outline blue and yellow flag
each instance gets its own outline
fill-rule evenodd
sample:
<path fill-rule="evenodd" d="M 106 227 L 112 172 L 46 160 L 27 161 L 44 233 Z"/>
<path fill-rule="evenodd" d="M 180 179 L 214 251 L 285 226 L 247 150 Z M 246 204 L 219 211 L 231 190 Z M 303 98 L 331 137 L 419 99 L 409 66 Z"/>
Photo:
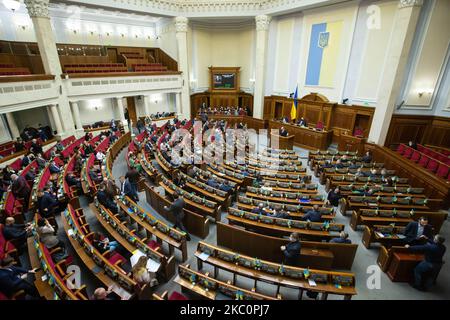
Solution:
<path fill-rule="evenodd" d="M 291 121 L 295 120 L 297 116 L 297 109 L 298 99 L 297 101 L 298 95 L 298 87 L 297 85 L 293 99 L 293 105 L 292 103 L 291 113 L 290 115 Z"/>

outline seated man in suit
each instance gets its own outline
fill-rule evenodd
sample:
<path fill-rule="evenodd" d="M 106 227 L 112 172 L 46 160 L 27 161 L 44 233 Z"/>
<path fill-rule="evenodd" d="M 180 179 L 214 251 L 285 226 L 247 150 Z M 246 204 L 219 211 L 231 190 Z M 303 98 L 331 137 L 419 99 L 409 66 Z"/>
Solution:
<path fill-rule="evenodd" d="M 214 174 L 212 177 L 207 180 L 207 185 L 214 188 L 218 188 L 219 186 L 220 185 L 216 182 L 216 178 L 217 178 Z"/>
<path fill-rule="evenodd" d="M 279 135 L 283 137 L 287 137 L 288 135 L 288 131 L 283 127 L 281 127 L 279 133 Z"/>
<path fill-rule="evenodd" d="M 431 241 L 433 237 L 433 228 L 428 222 L 428 217 L 422 216 L 416 221 L 409 222 L 405 229 L 405 240 L 404 238 L 405 243 L 411 245 L 422 244 L 426 242 Z"/>
<path fill-rule="evenodd" d="M 111 196 L 106 192 L 106 188 L 105 184 L 100 184 L 97 194 L 97 199 L 101 205 L 103 205 L 105 208 L 110 210 L 113 214 L 117 214 L 119 212 L 117 204 L 116 204 Z"/>
<path fill-rule="evenodd" d="M 355 160 L 352 160 L 349 166 L 347 167 L 350 169 L 356 169 L 360 168 L 360 164 L 359 166 Z"/>
<path fill-rule="evenodd" d="M 25 178 L 27 181 L 28 182 L 33 183 L 36 178 L 36 169 L 35 167 L 31 167 L 29 171 L 25 174 Z"/>
<path fill-rule="evenodd" d="M 49 170 L 51 174 L 56 174 L 61 172 L 61 168 L 57 165 L 55 161 L 53 161 L 55 160 L 51 161 L 51 163 L 49 167 Z"/>
<path fill-rule="evenodd" d="M 289 118 L 287 117 L 283 117 L 282 120 L 283 123 L 289 123 Z"/>
<path fill-rule="evenodd" d="M 321 215 L 322 215 L 319 209 L 319 205 L 315 204 L 313 207 L 313 209 L 308 211 L 308 212 L 300 219 L 304 221 L 317 222 L 321 222 Z"/>
<path fill-rule="evenodd" d="M 223 191 L 228 192 L 232 190 L 234 188 L 229 184 L 228 180 L 224 180 L 224 181 L 221 185 L 220 183 L 219 189 Z"/>
<path fill-rule="evenodd" d="M 362 161 L 365 163 L 371 163 L 372 161 L 372 156 L 370 151 L 367 151 L 365 155 L 362 157 Z"/>
<path fill-rule="evenodd" d="M 443 263 L 443 259 L 446 249 L 445 244 L 444 246 L 445 238 L 440 235 L 436 235 L 431 242 L 429 242 L 423 245 L 415 245 L 411 246 L 407 244 L 404 246 L 410 250 L 408 251 L 422 253 L 424 254 L 424 260 L 417 265 L 414 270 L 414 283 L 411 285 L 415 288 L 421 291 L 426 291 L 430 287 L 432 283 L 435 279 Z"/>
<path fill-rule="evenodd" d="M 298 125 L 302 127 L 307 127 L 307 121 L 302 117 L 298 120 L 297 125 Z"/>
<path fill-rule="evenodd" d="M 259 203 L 259 205 L 251 210 L 252 213 L 257 214 L 265 215 L 266 213 L 264 209 L 264 205 L 263 203 Z"/>
<path fill-rule="evenodd" d="M 335 164 L 335 168 L 337 169 L 341 169 L 345 167 L 344 166 L 341 160 L 342 159 L 338 159 Z"/>
<path fill-rule="evenodd" d="M 29 274 L 36 274 L 37 269 L 28 270 L 21 267 L 9 265 L 2 259 L 0 269 L 0 286 L 1 290 L 6 296 L 10 298 L 19 291 L 23 290 L 25 294 L 35 299 L 39 299 L 40 295 L 37 289 L 29 282 L 25 280 L 25 276 Z"/>
<path fill-rule="evenodd" d="M 32 154 L 25 154 L 23 158 L 22 159 L 22 166 L 23 168 L 27 166 L 33 161 L 34 157 L 33 158 Z"/>
<path fill-rule="evenodd" d="M 413 141 L 409 141 L 408 144 L 409 147 L 415 149 L 413 150 L 417 150 L 417 143 Z"/>
<path fill-rule="evenodd" d="M 79 191 L 81 188 L 81 180 L 78 178 L 72 173 L 68 173 L 68 174 L 65 179 L 66 179 L 66 181 L 70 187 L 75 186 Z"/>
<path fill-rule="evenodd" d="M 15 219 L 12 217 L 7 217 L 5 220 L 5 224 L 3 230 L 3 235 L 6 240 L 8 240 L 13 241 L 17 243 L 19 247 L 21 247 L 26 244 L 28 233 L 31 229 L 31 224 L 17 224 L 15 223 Z"/>
<path fill-rule="evenodd" d="M 65 208 L 60 208 L 62 207 L 57 199 L 55 195 L 52 194 L 50 189 L 48 188 L 50 187 L 45 187 L 44 191 L 41 196 L 38 204 L 39 206 L 39 212 L 42 216 L 47 218 L 48 217 L 59 213 Z M 40 193 L 37 195 L 39 196 L 42 194 Z"/>
<path fill-rule="evenodd" d="M 129 180 L 124 177 L 126 176 L 122 176 L 118 179 L 120 179 L 120 185 L 121 183 L 120 189 L 122 197 L 123 196 L 127 196 L 133 200 L 134 201 L 138 202 L 139 200 L 139 198 L 137 194 L 133 188 Z"/>
<path fill-rule="evenodd" d="M 102 177 L 100 173 L 100 169 L 96 168 L 97 167 L 92 167 L 89 171 L 89 176 L 94 183 L 97 184 L 101 182 L 102 181 Z"/>
<path fill-rule="evenodd" d="M 339 243 L 350 244 L 351 242 L 350 238 L 349 240 L 348 238 L 348 234 L 346 232 L 342 231 L 341 232 L 339 237 L 333 238 L 330 241 L 330 243 Z"/>
<path fill-rule="evenodd" d="M 36 139 L 33 139 L 30 147 L 30 151 L 36 155 L 38 154 L 42 154 L 43 153 L 43 149 L 39 142 L 38 143 Z"/>
<path fill-rule="evenodd" d="M 281 246 L 280 248 L 284 256 L 284 260 L 283 263 L 287 265 L 294 266 L 298 266 L 299 264 L 300 255 L 301 247 L 300 238 L 298 233 L 292 233 L 289 238 L 289 243 L 285 246 Z"/>

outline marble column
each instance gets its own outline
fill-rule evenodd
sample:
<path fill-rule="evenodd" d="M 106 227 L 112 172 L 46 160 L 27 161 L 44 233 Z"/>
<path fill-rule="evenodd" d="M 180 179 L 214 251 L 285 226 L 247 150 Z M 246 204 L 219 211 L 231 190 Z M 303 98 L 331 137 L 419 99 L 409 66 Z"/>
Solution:
<path fill-rule="evenodd" d="M 389 46 L 387 50 L 387 58 L 384 65 L 382 74 L 381 85 L 379 91 L 380 92 L 376 106 L 368 139 L 368 142 L 372 142 L 380 145 L 384 145 L 392 116 L 395 109 L 395 104 L 398 96 L 401 92 L 401 87 L 402 81 L 406 75 L 406 67 L 414 35 L 420 12 L 420 8 L 423 2 L 422 0 L 401 0 L 395 20 Z"/>
<path fill-rule="evenodd" d="M 10 112 L 5 114 L 6 116 L 6 120 L 7 120 L 11 135 L 13 140 L 14 140 L 18 137 L 20 137 L 20 132 L 18 128 L 12 112 Z"/>
<path fill-rule="evenodd" d="M 63 128 L 65 130 L 58 131 L 58 134 L 63 137 L 71 135 L 75 133 L 74 123 L 65 87 L 61 78 L 62 70 L 60 63 L 56 45 L 55 37 L 51 26 L 48 7 L 49 5 L 49 0 L 25 0 L 24 2 L 32 21 L 34 28 L 40 54 L 46 75 L 47 74 L 55 75 L 55 84 L 60 92 L 58 102 L 58 106 L 61 116 Z"/>
<path fill-rule="evenodd" d="M 175 103 L 177 115 L 180 117 L 183 117 L 181 109 L 181 93 L 175 93 Z"/>
<path fill-rule="evenodd" d="M 256 39 L 255 62 L 255 73 L 254 96 L 253 117 L 261 119 L 263 118 L 264 100 L 264 92 L 266 61 L 267 50 L 268 40 L 268 31 L 271 19 L 271 17 L 266 15 L 259 15 L 255 17 L 256 25 Z"/>
<path fill-rule="evenodd" d="M 75 121 L 77 136 L 84 134 L 84 130 L 82 125 L 80 115 L 79 106 L 77 101 L 73 101 L 75 102 L 71 102 L 73 117 Z"/>
<path fill-rule="evenodd" d="M 150 108 L 150 96 L 146 95 L 142 96 L 145 98 L 143 98 L 144 104 L 144 108 L 145 116 L 150 116 L 151 113 Z"/>
<path fill-rule="evenodd" d="M 117 99 L 116 97 L 116 103 L 119 116 L 119 119 L 124 128 L 124 131 L 127 132 L 129 131 L 128 121 L 126 120 L 124 110 L 123 102 L 123 98 L 122 97 L 118 97 Z"/>
<path fill-rule="evenodd" d="M 57 131 L 57 135 L 61 135 L 63 131 L 63 127 L 62 126 L 61 121 L 58 110 L 58 106 L 56 105 L 51 105 L 50 108 L 52 114 L 53 120 L 55 124 L 55 128 L 52 129 Z"/>
<path fill-rule="evenodd" d="M 177 41 L 178 55 L 178 68 L 182 73 L 182 79 L 183 81 L 181 95 L 181 118 L 190 119 L 191 116 L 190 99 L 189 68 L 188 61 L 187 32 L 188 28 L 188 18 L 180 16 L 175 18 L 176 37 Z"/>

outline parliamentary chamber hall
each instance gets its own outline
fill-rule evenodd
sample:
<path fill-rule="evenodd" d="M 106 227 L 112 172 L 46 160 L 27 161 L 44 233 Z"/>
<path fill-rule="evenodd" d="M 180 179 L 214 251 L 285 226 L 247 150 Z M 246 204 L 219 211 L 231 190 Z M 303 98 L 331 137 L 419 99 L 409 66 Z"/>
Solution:
<path fill-rule="evenodd" d="M 0 301 L 19 300 L 149 300 L 200 300 L 208 306 L 212 300 L 253 300 L 249 308 L 288 303 L 330 303 L 321 300 L 385 300 L 450 300 L 449 222 L 450 194 L 450 0 L 0 0 Z M 191 306 L 180 313 L 192 315 L 207 311 Z M 373 309 L 380 317 L 384 310 Z"/>

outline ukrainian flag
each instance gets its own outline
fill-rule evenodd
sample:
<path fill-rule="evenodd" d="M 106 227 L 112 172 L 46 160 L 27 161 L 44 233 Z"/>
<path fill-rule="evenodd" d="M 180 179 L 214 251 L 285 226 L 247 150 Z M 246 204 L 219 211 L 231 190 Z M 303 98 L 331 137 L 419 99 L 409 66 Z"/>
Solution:
<path fill-rule="evenodd" d="M 311 30 L 310 43 L 307 66 L 305 83 L 306 85 L 317 86 L 333 87 L 338 63 L 338 59 L 341 45 L 341 40 L 343 25 L 343 21 L 332 22 L 313 24 Z"/>
<path fill-rule="evenodd" d="M 298 87 L 297 85 L 295 92 L 293 100 L 293 102 L 290 115 L 291 121 L 295 120 L 297 116 L 297 111 L 298 99 L 297 101 L 298 95 Z"/>

